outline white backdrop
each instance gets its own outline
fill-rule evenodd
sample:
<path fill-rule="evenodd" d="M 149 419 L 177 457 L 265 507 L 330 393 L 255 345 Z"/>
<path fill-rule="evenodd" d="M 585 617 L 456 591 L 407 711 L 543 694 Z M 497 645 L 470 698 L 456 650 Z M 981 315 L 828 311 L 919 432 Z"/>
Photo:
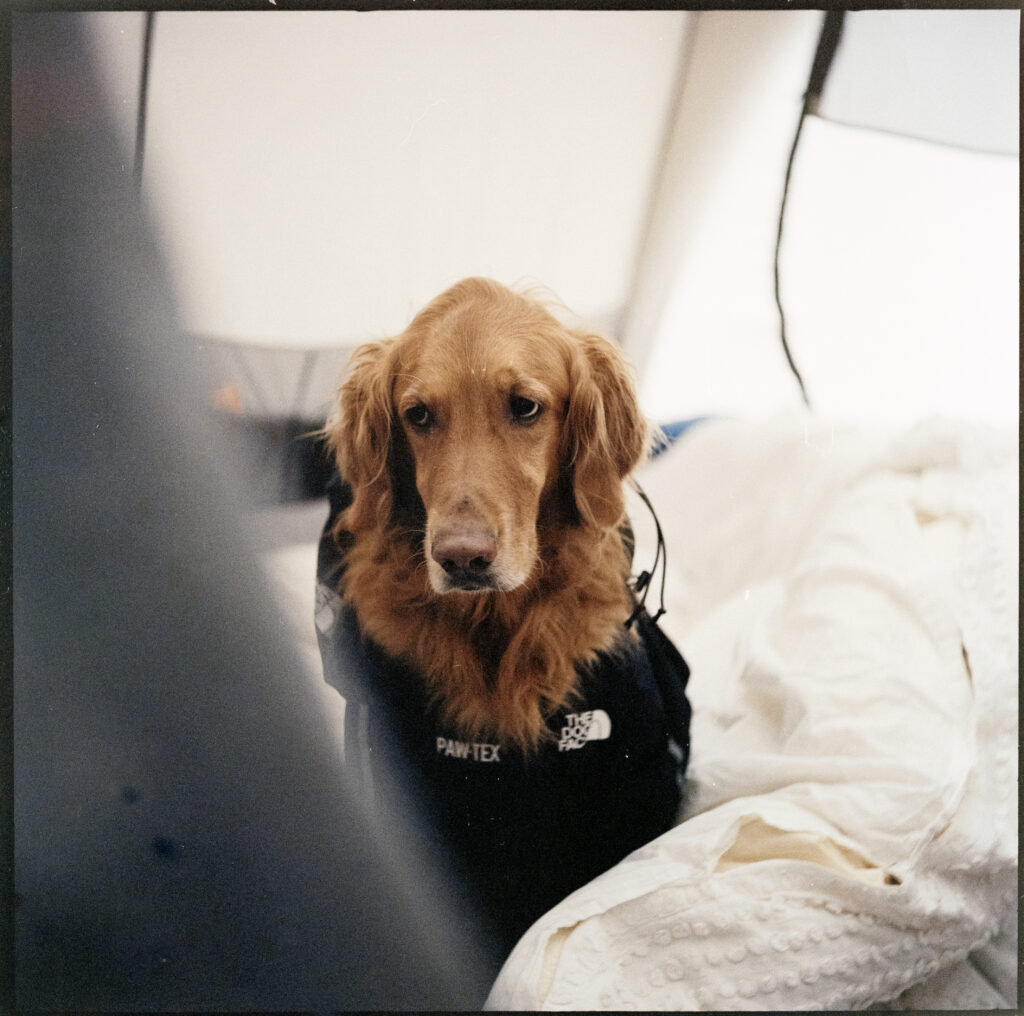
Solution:
<path fill-rule="evenodd" d="M 772 288 L 772 259 L 784 170 L 822 18 L 820 11 L 586 12 L 447 12 L 160 12 L 155 25 L 144 193 L 159 222 L 175 274 L 186 326 L 193 332 L 276 346 L 343 346 L 398 331 L 423 302 L 463 274 L 490 274 L 505 282 L 545 284 L 581 317 L 618 336 L 639 367 L 643 407 L 657 421 L 706 414 L 753 416 L 799 405 L 799 392 L 783 358 Z M 893 422 L 941 413 L 1006 423 L 1018 419 L 1018 157 L 969 152 L 808 119 L 793 175 L 782 260 L 782 288 L 793 351 L 816 411 L 826 417 Z M 917 115 L 939 94 L 964 99 L 964 74 L 992 88 L 997 69 L 1005 101 L 985 104 L 987 131 L 1018 116 L 1017 11 L 901 11 L 901 38 L 919 39 L 924 57 L 885 43 L 890 30 L 857 35 L 849 27 L 878 14 L 849 12 L 837 74 L 869 46 L 871 95 Z M 107 84 L 121 119 L 130 172 L 143 18 L 139 13 L 91 14 Z"/>
<path fill-rule="evenodd" d="M 626 300 L 671 111 L 688 15 L 684 13 L 476 12 L 160 12 L 154 25 L 144 189 L 158 214 L 177 279 L 189 330 L 274 344 L 329 345 L 399 331 L 418 307 L 462 276 L 485 273 L 507 283 L 539 282 L 600 327 L 614 328 Z M 140 49 L 138 15 L 96 15 L 97 33 L 105 52 Z M 129 98 L 138 78 L 123 70 L 116 85 Z"/>
<path fill-rule="evenodd" d="M 1019 341 L 1019 158 L 964 150 L 872 130 L 844 128 L 811 116 L 803 126 L 786 214 L 781 270 L 789 342 L 815 410 L 827 418 L 903 423 L 939 413 L 1015 425 L 1018 413 Z M 649 255 L 653 272 L 663 276 L 651 300 L 635 307 L 627 342 L 649 346 L 642 393 L 646 409 L 657 419 L 708 413 L 751 417 L 800 404 L 798 388 L 784 361 L 772 285 L 772 264 L 784 173 L 821 21 L 821 12 L 702 12 L 696 19 L 694 42 L 657 216 L 669 225 L 660 246 Z M 914 124 L 938 133 L 950 117 L 920 112 L 956 100 L 959 121 L 969 121 L 973 111 L 989 124 L 978 138 L 1006 138 L 1017 133 L 1019 11 L 900 11 L 900 46 L 874 44 L 866 67 L 858 19 L 880 15 L 850 11 L 835 64 L 886 113 L 875 79 L 882 75 L 891 99 L 889 127 Z M 996 65 L 1000 102 L 987 102 Z M 876 43 L 890 28 L 874 26 Z M 859 77 L 849 64 L 860 55 Z M 987 89 L 970 90 L 976 76 Z M 837 101 L 837 116 L 851 111 Z"/>

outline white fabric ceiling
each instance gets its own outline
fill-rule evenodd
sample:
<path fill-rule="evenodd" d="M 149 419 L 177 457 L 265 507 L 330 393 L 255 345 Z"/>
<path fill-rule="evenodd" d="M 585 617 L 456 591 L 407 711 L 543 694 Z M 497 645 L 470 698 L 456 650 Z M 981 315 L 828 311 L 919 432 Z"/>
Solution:
<path fill-rule="evenodd" d="M 676 12 L 277 12 L 162 12 L 157 16 L 152 53 L 144 187 L 159 215 L 189 330 L 268 344 L 315 346 L 357 341 L 400 330 L 417 307 L 462 276 L 480 274 L 549 286 L 571 309 L 600 326 L 614 327 L 629 290 L 674 97 L 688 14 Z M 126 24 L 138 35 L 138 15 L 108 14 L 99 29 L 107 49 L 123 48 Z"/>
<path fill-rule="evenodd" d="M 771 262 L 785 162 L 823 15 L 811 10 L 679 12 L 160 12 L 155 21 L 144 195 L 156 215 L 175 276 L 186 327 L 195 333 L 277 348 L 339 347 L 398 331 L 422 303 L 458 276 L 475 273 L 547 285 L 584 319 L 619 336 L 640 369 L 645 410 L 657 420 L 708 413 L 747 415 L 800 403 L 779 345 Z M 818 412 L 887 419 L 945 410 L 988 420 L 1017 416 L 1018 159 L 989 153 L 1017 150 L 1019 11 L 850 11 L 820 111 L 833 123 L 811 118 L 798 155 L 787 217 L 781 276 L 792 346 Z M 130 173 L 144 15 L 120 12 L 89 14 L 123 136 Z M 309 391 L 310 407 L 330 396 L 334 370 Z M 298 351 L 282 390 L 296 391 L 305 360 Z M 932 143 L 939 138 L 985 151 L 952 153 Z M 836 122 L 872 125 L 880 131 L 844 131 Z M 911 143 L 893 131 L 931 139 Z"/>
<path fill-rule="evenodd" d="M 845 19 L 843 34 L 822 98 L 819 114 L 826 118 L 953 145 L 1002 154 L 1019 152 L 1019 10 L 889 10 L 849 13 Z"/>

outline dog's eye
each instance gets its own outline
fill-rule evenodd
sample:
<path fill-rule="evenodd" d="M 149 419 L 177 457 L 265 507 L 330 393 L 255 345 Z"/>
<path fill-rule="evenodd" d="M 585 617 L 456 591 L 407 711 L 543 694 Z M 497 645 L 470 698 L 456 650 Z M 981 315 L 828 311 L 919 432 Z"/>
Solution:
<path fill-rule="evenodd" d="M 525 397 L 513 395 L 509 401 L 510 409 L 514 420 L 524 423 L 531 422 L 539 416 L 542 408 L 539 403 L 531 399 Z"/>
<path fill-rule="evenodd" d="M 405 411 L 404 415 L 406 420 L 414 429 L 423 430 L 429 427 L 432 421 L 432 417 L 428 408 L 422 404 L 417 404 Z"/>

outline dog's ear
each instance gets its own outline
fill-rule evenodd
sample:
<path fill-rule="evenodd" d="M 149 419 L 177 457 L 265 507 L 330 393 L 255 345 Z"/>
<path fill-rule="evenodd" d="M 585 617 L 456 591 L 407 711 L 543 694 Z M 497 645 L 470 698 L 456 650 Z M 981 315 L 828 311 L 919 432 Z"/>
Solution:
<path fill-rule="evenodd" d="M 649 436 L 648 427 L 640 412 L 629 365 L 617 347 L 604 337 L 574 330 L 571 334 L 574 345 L 570 370 L 571 383 L 563 440 L 563 462 L 570 472 L 572 492 L 578 517 L 586 525 L 603 528 L 618 524 L 625 509 L 622 481 L 639 463 L 647 451 Z"/>
<path fill-rule="evenodd" d="M 341 476 L 352 487 L 353 501 L 346 515 L 347 526 L 356 531 L 393 517 L 395 497 L 391 467 L 394 424 L 392 402 L 393 366 L 397 340 L 391 339 L 361 346 L 353 353 L 333 411 L 324 429 L 328 446 L 333 453 Z"/>

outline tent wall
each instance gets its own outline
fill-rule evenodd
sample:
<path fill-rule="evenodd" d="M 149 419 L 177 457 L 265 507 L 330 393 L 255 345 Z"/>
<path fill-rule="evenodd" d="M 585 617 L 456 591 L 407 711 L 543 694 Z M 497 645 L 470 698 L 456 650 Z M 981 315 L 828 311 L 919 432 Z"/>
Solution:
<path fill-rule="evenodd" d="M 657 420 L 705 414 L 751 415 L 799 406 L 799 392 L 780 349 L 772 263 L 783 176 L 822 17 L 820 11 L 589 12 L 161 12 L 156 18 L 143 194 L 159 216 L 187 327 L 202 336 L 295 350 L 296 372 L 308 347 L 344 347 L 400 329 L 420 304 L 457 277 L 472 273 L 549 286 L 578 316 L 619 336 L 639 368 L 644 409 Z M 1016 418 L 1018 363 L 1018 166 L 1017 149 L 1018 11 L 847 12 L 845 33 L 823 101 L 828 120 L 808 120 L 794 170 L 780 267 L 791 345 L 817 412 L 839 418 L 908 420 L 940 411 L 998 422 Z M 126 171 L 130 172 L 144 15 L 126 12 L 90 15 L 122 129 Z M 986 152 L 959 151 L 936 143 L 952 109 Z M 337 379 L 334 360 L 304 391 L 306 413 L 325 404 Z M 278 385 L 284 392 L 300 390 L 298 373 Z M 908 140 L 892 132 L 911 128 L 930 141 Z M 884 117 L 859 120 L 865 101 Z M 849 120 L 881 129 L 839 126 Z"/>
<path fill-rule="evenodd" d="M 1019 98 L 1019 11 L 849 12 L 821 112 L 867 126 L 808 117 L 798 147 L 785 219 L 780 271 L 789 342 L 817 413 L 833 419 L 907 423 L 936 413 L 1012 425 L 1019 409 L 1019 159 L 1015 156 Z M 663 224 L 659 245 L 650 249 L 649 288 L 633 306 L 625 336 L 632 350 L 645 350 L 642 395 L 646 410 L 657 419 L 704 414 L 751 416 L 799 406 L 799 392 L 782 354 L 773 289 L 773 258 L 784 172 L 821 23 L 821 12 L 746 11 L 696 14 L 692 48 L 655 219 Z M 969 138 L 989 150 L 964 149 Z"/>
<path fill-rule="evenodd" d="M 822 99 L 821 115 L 827 119 L 981 151 L 1016 155 L 1019 150 L 1019 10 L 879 10 L 858 12 L 847 17 L 844 35 Z"/>
<path fill-rule="evenodd" d="M 775 311 L 771 286 L 773 248 L 784 167 L 820 25 L 821 12 L 721 11 L 695 14 L 685 72 L 649 233 L 622 338 L 635 361 L 647 365 L 645 394 L 649 407 L 661 417 L 719 411 L 739 399 L 755 410 L 764 403 L 744 394 L 749 385 L 787 402 L 799 397 L 775 340 Z M 727 374 L 717 368 L 727 363 L 744 368 Z M 710 372 L 698 366 L 706 356 Z"/>
<path fill-rule="evenodd" d="M 179 285 L 186 325 L 195 332 L 276 345 L 330 345 L 398 331 L 422 303 L 465 274 L 489 274 L 505 282 L 543 283 L 577 313 L 612 330 L 623 312 L 676 88 L 689 14 L 674 12 L 322 12 L 160 12 L 153 36 L 144 191 L 158 211 Z M 126 66 L 139 48 L 140 18 L 133 13 L 96 17 L 97 37 L 111 59 L 123 98 L 135 80 Z"/>

